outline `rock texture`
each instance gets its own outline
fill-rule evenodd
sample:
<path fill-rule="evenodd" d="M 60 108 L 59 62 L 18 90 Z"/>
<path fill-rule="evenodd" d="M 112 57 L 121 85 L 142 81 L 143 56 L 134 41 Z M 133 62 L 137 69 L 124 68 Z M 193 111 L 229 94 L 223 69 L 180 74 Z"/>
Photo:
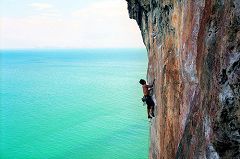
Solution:
<path fill-rule="evenodd" d="M 150 129 L 150 140 L 151 138 L 149 157 L 150 159 L 197 158 L 240 158 L 240 0 L 127 0 L 130 18 L 136 19 L 142 34 L 143 40 L 147 48 L 149 60 L 147 76 L 149 84 L 155 78 L 156 80 L 155 85 L 156 117 L 152 122 Z"/>

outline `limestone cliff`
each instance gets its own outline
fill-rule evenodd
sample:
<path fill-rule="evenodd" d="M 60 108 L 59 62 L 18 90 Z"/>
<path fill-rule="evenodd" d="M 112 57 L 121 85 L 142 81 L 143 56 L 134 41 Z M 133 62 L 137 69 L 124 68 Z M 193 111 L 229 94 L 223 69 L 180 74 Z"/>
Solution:
<path fill-rule="evenodd" d="M 180 158 L 184 159 L 189 158 L 240 158 L 240 49 L 240 0 L 127 0 L 130 18 L 136 19 L 142 34 L 143 40 L 147 48 L 149 61 L 147 76 L 149 84 L 155 77 L 155 81 L 156 116 L 150 127 L 150 137 L 151 141 L 150 146 L 149 158 L 158 159 L 162 158 L 167 159 Z"/>

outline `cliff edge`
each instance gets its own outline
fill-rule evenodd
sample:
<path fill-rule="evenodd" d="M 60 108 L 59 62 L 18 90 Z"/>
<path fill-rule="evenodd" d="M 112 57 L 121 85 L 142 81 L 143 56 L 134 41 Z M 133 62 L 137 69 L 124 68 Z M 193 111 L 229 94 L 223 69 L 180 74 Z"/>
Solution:
<path fill-rule="evenodd" d="M 155 93 L 154 97 L 156 101 L 155 119 L 153 119 L 150 128 L 150 146 L 149 159 L 198 158 L 240 158 L 240 0 L 127 0 L 130 18 L 136 19 L 142 34 L 143 40 L 148 52 L 149 59 L 147 77 L 149 83 L 155 78 Z"/>

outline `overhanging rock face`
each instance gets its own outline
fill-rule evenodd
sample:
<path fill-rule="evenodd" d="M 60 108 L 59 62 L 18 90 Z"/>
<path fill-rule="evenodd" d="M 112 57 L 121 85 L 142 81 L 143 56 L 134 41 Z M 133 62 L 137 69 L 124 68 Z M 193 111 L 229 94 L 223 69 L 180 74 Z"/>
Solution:
<path fill-rule="evenodd" d="M 130 18 L 136 19 L 142 34 L 143 40 L 147 49 L 149 61 L 147 77 L 149 82 L 155 79 L 156 116 L 150 128 L 150 136 L 151 140 L 149 158 L 158 159 L 162 158 L 166 159 L 181 158 L 240 158 L 240 0 L 127 0 Z"/>

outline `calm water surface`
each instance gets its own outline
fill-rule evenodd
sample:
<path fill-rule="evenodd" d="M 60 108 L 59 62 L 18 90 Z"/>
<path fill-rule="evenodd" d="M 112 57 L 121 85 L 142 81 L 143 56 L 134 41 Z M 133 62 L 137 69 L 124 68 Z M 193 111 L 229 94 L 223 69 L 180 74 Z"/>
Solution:
<path fill-rule="evenodd" d="M 146 51 L 142 49 L 119 49 L 77 50 L 38 50 L 21 50 L 15 51 L 5 50 L 0 52 L 0 103 L 0 158 L 3 159 L 148 159 L 148 123 L 146 117 L 146 108 L 142 106 L 141 99 L 142 93 L 141 88 L 137 81 L 141 78 L 145 78 L 147 62 L 147 58 Z"/>

